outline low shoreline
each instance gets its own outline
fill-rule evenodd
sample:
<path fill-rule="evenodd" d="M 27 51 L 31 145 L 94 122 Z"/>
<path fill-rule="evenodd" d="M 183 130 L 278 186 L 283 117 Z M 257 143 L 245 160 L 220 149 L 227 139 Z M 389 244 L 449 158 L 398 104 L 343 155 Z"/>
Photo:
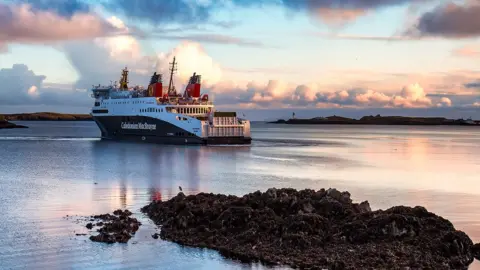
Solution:
<path fill-rule="evenodd" d="M 240 260 L 247 263 L 259 261 L 269 265 L 285 265 L 296 268 L 321 269 L 467 269 L 474 259 L 480 259 L 480 244 L 474 245 L 471 239 L 463 232 L 455 229 L 451 222 L 419 206 L 414 207 L 398 206 L 383 210 L 371 211 L 368 201 L 353 204 L 349 192 L 341 192 L 335 189 L 308 190 L 280 189 L 271 188 L 264 192 L 259 191 L 239 197 L 230 195 L 202 193 L 186 196 L 182 192 L 168 201 L 155 201 L 140 209 L 161 228 L 160 238 L 183 245 L 217 250 L 226 257 Z"/>
<path fill-rule="evenodd" d="M 455 126 L 476 126 L 480 127 L 480 120 L 449 119 L 441 117 L 413 117 L 391 116 L 382 116 L 378 115 L 376 116 L 365 116 L 360 119 L 356 119 L 337 116 L 321 117 L 317 117 L 309 119 L 287 119 L 289 120 L 280 119 L 276 121 L 268 122 L 274 124 L 307 124 L 326 125 L 330 124 L 341 125 L 401 125 L 424 126 L 436 126 L 440 125 Z"/>
<path fill-rule="evenodd" d="M 86 114 L 67 114 L 48 112 L 39 112 L 37 113 L 31 113 L 9 114 L 2 114 L 6 121 L 93 121 L 92 115 Z"/>

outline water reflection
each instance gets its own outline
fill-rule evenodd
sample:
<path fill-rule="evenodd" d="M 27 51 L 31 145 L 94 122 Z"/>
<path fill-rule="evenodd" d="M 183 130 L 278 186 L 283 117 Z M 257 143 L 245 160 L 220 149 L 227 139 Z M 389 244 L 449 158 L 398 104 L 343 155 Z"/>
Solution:
<path fill-rule="evenodd" d="M 101 141 L 92 142 L 93 178 L 98 184 L 93 187 L 94 200 L 102 201 L 104 196 L 114 197 L 119 201 L 111 207 L 127 207 L 131 205 L 138 206 L 152 200 L 167 199 L 178 194 L 180 185 L 185 194 L 195 194 L 202 191 L 209 192 L 212 178 L 224 177 L 241 172 L 242 168 L 238 169 L 239 159 L 243 161 L 248 159 L 250 147 L 216 147 L 194 146 L 174 146 L 150 144 Z M 107 190 L 111 194 L 106 194 Z"/>

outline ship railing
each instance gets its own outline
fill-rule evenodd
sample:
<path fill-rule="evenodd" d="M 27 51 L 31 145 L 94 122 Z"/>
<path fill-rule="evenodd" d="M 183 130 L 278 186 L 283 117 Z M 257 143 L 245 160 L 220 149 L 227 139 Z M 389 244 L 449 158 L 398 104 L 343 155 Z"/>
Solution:
<path fill-rule="evenodd" d="M 206 136 L 209 137 L 238 137 L 245 136 L 244 126 L 229 127 L 221 126 L 211 126 L 207 125 L 206 128 Z"/>
<path fill-rule="evenodd" d="M 209 102 L 190 102 L 182 103 L 177 101 L 179 100 L 172 100 L 164 101 L 160 99 L 157 99 L 157 104 L 160 105 L 165 105 L 184 106 L 190 106 L 209 105 L 214 105 L 213 102 L 207 101 Z"/>
<path fill-rule="evenodd" d="M 245 125 L 243 124 L 215 124 L 211 125 L 211 127 L 245 127 Z"/>
<path fill-rule="evenodd" d="M 212 125 L 207 121 L 202 121 L 202 136 L 205 137 L 250 137 L 250 127 L 249 123 L 239 124 L 223 124 L 221 125 L 212 123 Z"/>

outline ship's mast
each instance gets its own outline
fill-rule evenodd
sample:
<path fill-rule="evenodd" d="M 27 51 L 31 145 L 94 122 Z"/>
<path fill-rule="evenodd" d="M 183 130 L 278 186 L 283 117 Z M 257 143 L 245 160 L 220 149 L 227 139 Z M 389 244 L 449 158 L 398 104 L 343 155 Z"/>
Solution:
<path fill-rule="evenodd" d="M 129 84 L 128 77 L 128 70 L 125 66 L 125 69 L 122 70 L 122 75 L 120 81 L 120 86 L 119 88 L 124 90 L 128 90 L 128 82 Z"/>
<path fill-rule="evenodd" d="M 168 95 L 176 95 L 176 92 L 173 85 L 173 75 L 176 70 L 177 70 L 176 65 L 177 64 L 175 60 L 177 59 L 174 56 L 172 64 L 171 62 L 170 65 L 171 65 L 170 72 L 171 70 L 170 77 L 170 78 L 168 90 Z"/>

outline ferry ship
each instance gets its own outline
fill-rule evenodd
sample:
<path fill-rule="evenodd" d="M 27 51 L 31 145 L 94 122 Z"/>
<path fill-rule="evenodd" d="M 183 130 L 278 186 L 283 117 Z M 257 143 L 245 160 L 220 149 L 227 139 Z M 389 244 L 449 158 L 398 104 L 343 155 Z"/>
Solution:
<path fill-rule="evenodd" d="M 128 68 L 123 69 L 119 85 L 115 82 L 108 86 L 97 85 L 92 88 L 92 97 L 95 101 L 90 114 L 101 131 L 101 138 L 109 140 L 119 140 L 138 141 L 167 144 L 251 144 L 250 124 L 249 120 L 238 117 L 236 112 L 220 112 L 215 110 L 213 102 L 209 98 L 208 94 L 201 94 L 201 75 L 193 73 L 183 93 L 178 94 L 173 84 L 173 75 L 176 70 L 175 56 L 170 66 L 170 78 L 168 87 L 164 87 L 162 74 L 154 73 L 147 88 L 137 85 L 133 87 L 128 87 Z"/>

